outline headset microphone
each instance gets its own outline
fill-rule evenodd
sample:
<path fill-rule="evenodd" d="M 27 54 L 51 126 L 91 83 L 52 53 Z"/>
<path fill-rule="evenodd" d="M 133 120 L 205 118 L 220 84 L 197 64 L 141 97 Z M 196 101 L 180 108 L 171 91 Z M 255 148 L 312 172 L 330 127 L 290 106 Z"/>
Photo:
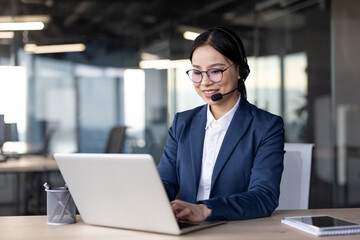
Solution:
<path fill-rule="evenodd" d="M 218 101 L 222 99 L 223 97 L 224 96 L 229 94 L 233 92 L 239 88 L 237 88 L 233 89 L 233 90 L 229 92 L 224 94 L 218 93 L 215 94 L 211 96 L 211 100 L 214 101 Z"/>

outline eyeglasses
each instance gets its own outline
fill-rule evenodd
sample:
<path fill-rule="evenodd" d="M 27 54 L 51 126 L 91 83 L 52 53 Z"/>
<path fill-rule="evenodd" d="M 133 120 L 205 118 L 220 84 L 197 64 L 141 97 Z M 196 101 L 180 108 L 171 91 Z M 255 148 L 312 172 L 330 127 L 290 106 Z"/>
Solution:
<path fill-rule="evenodd" d="M 215 69 L 215 68 L 207 70 L 208 71 L 200 71 L 195 69 L 191 69 L 187 71 L 186 72 L 192 82 L 196 83 L 200 83 L 202 81 L 203 75 L 202 73 L 205 73 L 212 82 L 219 82 L 222 80 L 223 76 L 223 72 L 224 72 L 231 67 L 234 63 L 222 70 L 220 69 Z"/>

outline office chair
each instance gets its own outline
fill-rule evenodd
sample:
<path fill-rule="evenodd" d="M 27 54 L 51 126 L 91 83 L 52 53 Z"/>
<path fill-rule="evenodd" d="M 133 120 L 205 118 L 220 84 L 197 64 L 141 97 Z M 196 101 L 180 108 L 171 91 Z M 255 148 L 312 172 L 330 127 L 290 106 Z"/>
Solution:
<path fill-rule="evenodd" d="M 105 153 L 120 153 L 122 152 L 123 144 L 125 139 L 126 127 L 124 126 L 116 126 L 112 128 L 109 134 L 109 135 L 106 146 Z"/>
<path fill-rule="evenodd" d="M 292 209 L 308 209 L 309 198 L 310 180 L 311 170 L 312 154 L 313 144 L 297 143 L 285 143 L 284 149 L 286 152 L 284 156 L 284 170 L 282 176 L 280 187 L 280 192 L 279 205 L 277 210 Z"/>

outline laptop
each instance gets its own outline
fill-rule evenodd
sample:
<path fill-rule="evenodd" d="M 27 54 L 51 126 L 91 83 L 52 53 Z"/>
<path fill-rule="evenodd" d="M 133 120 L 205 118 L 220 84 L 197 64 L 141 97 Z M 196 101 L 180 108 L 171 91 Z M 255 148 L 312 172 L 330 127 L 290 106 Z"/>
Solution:
<path fill-rule="evenodd" d="M 154 161 L 151 155 L 145 154 L 91 154 L 73 153 L 67 154 L 55 153 L 54 156 L 64 179 L 68 187 L 81 216 L 84 222 L 88 224 L 127 229 L 162 233 L 167 234 L 177 235 L 217 225 L 224 223 L 224 221 L 204 222 L 198 223 L 182 222 L 178 222 L 172 211 L 168 198 L 159 175 Z"/>

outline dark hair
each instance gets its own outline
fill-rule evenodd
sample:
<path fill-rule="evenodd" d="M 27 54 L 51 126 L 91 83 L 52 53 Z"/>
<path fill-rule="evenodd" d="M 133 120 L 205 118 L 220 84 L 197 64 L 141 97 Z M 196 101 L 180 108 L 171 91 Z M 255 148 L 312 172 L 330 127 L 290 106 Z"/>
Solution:
<path fill-rule="evenodd" d="M 250 71 L 247 61 L 245 51 L 241 40 L 236 33 L 229 29 L 222 27 L 214 27 L 216 28 L 211 28 L 206 31 L 202 33 L 195 39 L 193 44 L 190 50 L 190 61 L 192 61 L 193 52 L 199 47 L 207 45 L 211 46 L 227 58 L 240 66 L 240 70 L 239 72 L 240 78 L 238 84 L 238 90 L 242 97 L 246 99 L 246 89 L 244 81 L 245 81 Z"/>

